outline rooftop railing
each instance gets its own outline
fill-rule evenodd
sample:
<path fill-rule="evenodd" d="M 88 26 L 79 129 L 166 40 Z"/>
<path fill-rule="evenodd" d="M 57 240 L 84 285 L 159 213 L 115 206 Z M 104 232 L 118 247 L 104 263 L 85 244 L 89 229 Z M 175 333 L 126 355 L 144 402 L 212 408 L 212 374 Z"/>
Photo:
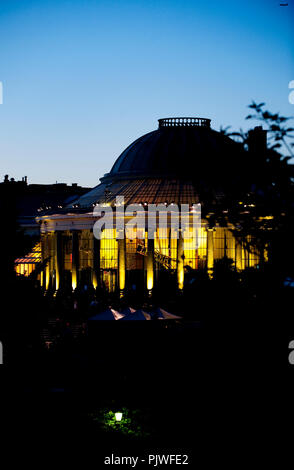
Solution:
<path fill-rule="evenodd" d="M 210 124 L 211 120 L 209 119 L 197 117 L 175 117 L 171 118 L 166 118 L 160 119 L 158 120 L 159 124 L 159 128 L 168 127 L 210 127 Z"/>

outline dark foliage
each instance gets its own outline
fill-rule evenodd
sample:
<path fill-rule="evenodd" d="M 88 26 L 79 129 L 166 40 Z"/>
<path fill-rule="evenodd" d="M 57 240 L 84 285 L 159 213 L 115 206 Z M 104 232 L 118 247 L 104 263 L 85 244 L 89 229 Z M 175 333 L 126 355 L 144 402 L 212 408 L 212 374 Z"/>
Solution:
<path fill-rule="evenodd" d="M 216 223 L 225 226 L 234 225 L 234 233 L 249 249 L 263 253 L 266 247 L 268 251 L 269 263 L 275 273 L 279 273 L 281 277 L 294 274 L 293 267 L 294 255 L 291 241 L 294 235 L 294 169 L 291 160 L 293 154 L 291 148 L 294 144 L 289 141 L 293 138 L 293 128 L 286 126 L 287 121 L 292 118 L 282 116 L 278 113 L 272 113 L 264 109 L 265 103 L 257 104 L 253 101 L 249 108 L 255 112 L 247 116 L 247 119 L 255 119 L 266 125 L 269 146 L 264 152 L 250 148 L 250 132 L 228 132 L 229 127 L 220 130 L 227 135 L 237 138 L 242 144 L 246 152 L 246 160 L 240 168 L 240 172 L 243 176 L 241 184 L 232 184 L 231 188 L 224 188 L 223 196 L 217 200 L 210 200 L 204 212 L 212 226 Z"/>

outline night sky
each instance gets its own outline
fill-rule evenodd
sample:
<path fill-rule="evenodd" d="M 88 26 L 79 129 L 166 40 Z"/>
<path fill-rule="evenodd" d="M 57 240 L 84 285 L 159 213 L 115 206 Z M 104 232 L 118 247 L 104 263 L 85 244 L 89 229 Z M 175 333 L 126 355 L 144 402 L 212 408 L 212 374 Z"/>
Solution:
<path fill-rule="evenodd" d="M 288 102 L 289 82 L 294 79 L 294 3 L 289 0 L 289 7 L 280 7 L 279 1 L 216 1 L 182 0 L 66 1 L 62 0 L 0 1 L 0 80 L 3 84 L 3 103 L 0 107 L 0 130 L 1 180 L 6 173 L 18 179 L 27 174 L 30 183 L 76 182 L 85 186 L 95 186 L 102 175 L 109 171 L 114 161 L 127 145 L 143 134 L 157 128 L 157 118 L 173 116 L 198 116 L 212 118 L 212 127 L 218 130 L 220 126 L 232 125 L 233 130 L 254 124 L 243 119 L 250 112 L 245 108 L 252 100 L 265 101 L 271 111 L 279 111 L 285 115 L 294 115 L 294 105 Z"/>

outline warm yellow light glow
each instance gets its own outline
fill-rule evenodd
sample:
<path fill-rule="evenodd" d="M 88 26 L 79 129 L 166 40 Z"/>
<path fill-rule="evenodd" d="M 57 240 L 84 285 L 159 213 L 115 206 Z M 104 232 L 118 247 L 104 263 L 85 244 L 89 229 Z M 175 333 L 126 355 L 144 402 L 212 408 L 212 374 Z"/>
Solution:
<path fill-rule="evenodd" d="M 182 290 L 184 286 L 184 261 L 185 257 L 184 252 L 184 241 L 182 237 L 182 234 L 180 234 L 179 238 L 177 241 L 177 279 L 178 287 L 181 291 Z"/>
<path fill-rule="evenodd" d="M 177 241 L 176 231 L 174 229 L 166 228 L 158 228 L 155 234 L 154 245 L 154 249 L 155 253 L 157 253 L 166 257 L 167 264 L 168 268 L 172 269 L 176 269 L 176 265 L 177 265 L 176 261 Z"/>
<path fill-rule="evenodd" d="M 213 230 L 209 229 L 207 231 L 207 267 L 208 273 L 211 278 L 214 264 L 214 245 L 213 234 Z"/>
<path fill-rule="evenodd" d="M 118 247 L 119 267 L 119 288 L 122 294 L 125 288 L 125 268 L 126 270 L 125 261 L 125 239 L 119 239 L 118 242 Z"/>
<path fill-rule="evenodd" d="M 150 295 L 154 285 L 154 264 L 153 266 L 154 260 L 154 240 L 148 240 L 147 255 L 147 264 L 146 269 L 147 267 L 147 289 L 149 292 Z"/>
<path fill-rule="evenodd" d="M 184 263 L 185 265 L 189 265 L 192 269 L 196 269 L 197 267 L 197 263 L 198 261 L 196 257 L 196 230 L 190 227 L 183 232 L 183 247 Z"/>
<path fill-rule="evenodd" d="M 272 220 L 275 218 L 272 216 L 263 216 L 265 217 L 261 217 L 258 219 L 263 220 Z"/>
<path fill-rule="evenodd" d="M 205 253 L 207 248 L 207 240 L 205 227 L 201 226 L 202 227 L 198 228 L 198 236 L 197 240 L 198 244 L 198 254 L 202 253 L 203 250 L 203 254 L 202 257 Z"/>
<path fill-rule="evenodd" d="M 179 269 L 178 270 L 178 287 L 181 291 L 183 289 L 184 285 L 184 271 L 183 266 Z"/>
<path fill-rule="evenodd" d="M 94 289 L 96 289 L 98 284 L 96 275 L 94 272 L 93 276 L 93 280 L 92 282 Z"/>
<path fill-rule="evenodd" d="M 47 263 L 45 270 L 45 287 L 47 291 L 49 289 L 50 273 L 49 263 Z"/>
<path fill-rule="evenodd" d="M 118 242 L 116 239 L 116 229 L 105 229 L 102 233 L 100 244 L 100 263 L 102 269 L 117 269 L 118 265 Z"/>
<path fill-rule="evenodd" d="M 59 272 L 60 271 L 56 270 L 56 290 L 60 289 L 59 288 L 60 277 L 59 276 Z"/>
<path fill-rule="evenodd" d="M 236 269 L 239 271 L 243 269 L 242 256 L 242 247 L 241 242 L 240 242 L 236 240 Z"/>
<path fill-rule="evenodd" d="M 121 266 L 119 268 L 119 287 L 121 291 L 125 289 L 125 267 Z"/>
<path fill-rule="evenodd" d="M 263 253 L 265 263 L 266 262 L 270 261 L 269 260 L 268 251 L 268 246 L 266 246 Z"/>
<path fill-rule="evenodd" d="M 147 269 L 147 288 L 148 290 L 152 290 L 153 288 L 154 279 L 153 278 L 153 269 L 151 270 L 152 269 Z"/>
<path fill-rule="evenodd" d="M 22 275 L 28 277 L 35 269 L 37 264 L 41 262 L 42 258 L 41 251 L 41 244 L 39 241 L 33 248 L 31 253 L 30 253 L 22 258 L 17 258 L 15 261 L 15 271 L 18 275 Z"/>
<path fill-rule="evenodd" d="M 72 289 L 75 290 L 77 286 L 77 277 L 76 272 L 77 271 L 73 270 L 72 275 Z"/>

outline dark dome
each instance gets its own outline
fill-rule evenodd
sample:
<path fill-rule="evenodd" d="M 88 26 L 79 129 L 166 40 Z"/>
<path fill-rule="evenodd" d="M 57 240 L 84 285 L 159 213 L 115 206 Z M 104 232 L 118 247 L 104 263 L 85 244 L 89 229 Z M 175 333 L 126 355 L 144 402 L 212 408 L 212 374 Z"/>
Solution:
<path fill-rule="evenodd" d="M 238 180 L 246 167 L 244 163 L 242 146 L 223 134 L 210 128 L 210 120 L 202 118 L 167 118 L 159 120 L 159 128 L 137 139 L 118 157 L 110 172 L 100 179 L 101 183 L 69 206 L 77 210 L 88 209 L 99 203 L 106 202 L 114 205 L 116 196 L 124 196 L 126 204 L 137 203 L 148 203 L 174 202 L 178 204 L 193 204 L 199 201 L 204 193 L 212 191 L 216 199 L 224 193 L 224 188 L 233 182 L 238 185 Z"/>
<path fill-rule="evenodd" d="M 118 158 L 106 177 L 117 178 L 132 176 L 136 177 L 141 176 L 148 177 L 161 176 L 186 176 L 191 178 L 191 171 L 197 170 L 201 172 L 214 168 L 217 172 L 230 166 L 238 161 L 237 154 L 241 152 L 240 145 L 221 133 L 211 129 L 209 119 L 197 118 L 170 118 L 159 120 L 159 128 L 140 137 L 127 147 Z"/>

